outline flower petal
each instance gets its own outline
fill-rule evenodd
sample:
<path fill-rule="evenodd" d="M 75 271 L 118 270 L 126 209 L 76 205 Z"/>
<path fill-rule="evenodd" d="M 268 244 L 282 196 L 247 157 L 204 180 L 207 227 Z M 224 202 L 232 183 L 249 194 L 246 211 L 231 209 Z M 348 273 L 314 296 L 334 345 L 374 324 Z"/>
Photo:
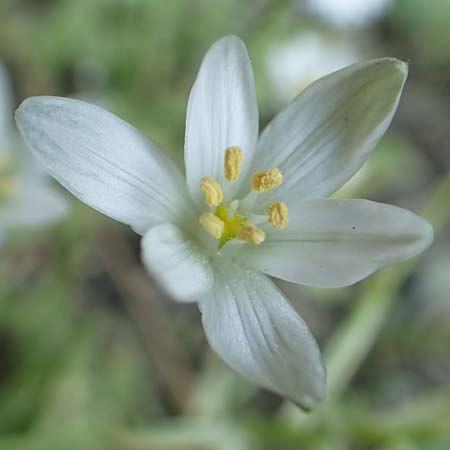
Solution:
<path fill-rule="evenodd" d="M 142 257 L 144 263 L 157 282 L 166 290 L 168 294 L 176 300 L 183 302 L 197 301 L 199 296 L 211 288 L 214 278 L 210 263 L 194 242 L 178 228 L 171 224 L 161 224 L 150 229 L 145 235 L 142 241 Z"/>
<path fill-rule="evenodd" d="M 63 219 L 68 213 L 68 204 L 65 198 L 49 183 L 42 180 L 32 180 L 32 182 L 26 182 L 22 185 L 17 193 L 2 209 L 0 213 L 0 222 L 7 227 L 39 227 L 49 225 L 57 222 Z"/>
<path fill-rule="evenodd" d="M 408 70 L 407 64 L 392 58 L 385 58 L 350 66 L 320 79 L 304 90 L 286 109 L 276 116 L 263 132 L 258 144 L 256 157 L 251 172 L 265 171 L 277 167 L 282 171 L 284 179 L 283 185 L 261 197 L 261 201 L 269 201 L 276 197 L 285 201 L 328 196 L 334 192 L 358 170 L 389 125 L 396 110 Z"/>
<path fill-rule="evenodd" d="M 189 200 L 182 175 L 173 162 L 159 150 L 157 146 L 128 124 L 110 113 L 96 106 L 77 100 L 54 97 L 35 97 L 24 101 L 16 113 L 16 120 L 27 145 L 44 165 L 51 175 L 81 200 L 101 212 L 119 221 L 133 226 L 137 232 L 144 233 L 151 226 L 163 222 L 180 220 L 189 204 Z"/>
<path fill-rule="evenodd" d="M 192 195 L 199 205 L 205 204 L 198 183 L 204 176 L 211 176 L 221 183 L 224 189 L 225 200 L 230 200 L 238 190 L 252 161 L 258 132 L 258 111 L 253 74 L 245 45 L 242 40 L 234 36 L 226 36 L 215 43 L 207 52 L 194 85 L 190 94 L 187 113 L 185 155 L 187 182 Z M 226 147 L 239 146 L 243 153 L 243 163 L 239 180 L 232 183 L 224 182 L 224 158 Z"/>
<path fill-rule="evenodd" d="M 319 350 L 315 340 L 304 322 L 287 301 L 282 293 L 265 275 L 234 265 L 229 265 L 219 269 L 216 275 L 214 287 L 199 303 L 202 314 L 202 320 L 206 335 L 213 349 L 235 370 L 249 380 L 289 398 L 306 409 L 323 400 L 325 395 L 325 372 Z"/>
<path fill-rule="evenodd" d="M 432 242 L 433 232 L 431 225 L 424 219 L 406 210 L 394 206 L 363 200 L 318 199 L 300 202 L 289 206 L 289 224 L 284 230 L 266 229 L 266 241 L 257 248 L 248 246 L 244 249 L 246 262 L 253 267 L 273 276 L 297 283 L 319 287 L 340 287 L 353 284 L 386 265 L 408 259 L 423 251 Z"/>

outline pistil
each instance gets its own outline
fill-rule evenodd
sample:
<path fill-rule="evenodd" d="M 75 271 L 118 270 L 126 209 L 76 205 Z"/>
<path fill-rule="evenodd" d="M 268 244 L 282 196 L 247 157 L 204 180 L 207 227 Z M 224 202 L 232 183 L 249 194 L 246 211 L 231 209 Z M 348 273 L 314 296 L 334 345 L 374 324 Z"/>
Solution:
<path fill-rule="evenodd" d="M 269 222 L 274 228 L 286 228 L 288 221 L 288 212 L 287 205 L 282 202 L 271 202 L 266 209 L 266 215 L 259 215 L 251 214 L 252 207 L 258 196 L 281 185 L 283 181 L 282 173 L 277 167 L 268 171 L 253 174 L 251 181 L 251 191 L 243 200 L 236 199 L 227 205 L 222 204 L 223 198 L 223 192 L 219 183 L 211 176 L 204 177 L 199 184 L 205 196 L 205 203 L 211 208 L 209 212 L 204 213 L 200 216 L 199 221 L 203 227 L 210 235 L 219 240 L 219 250 L 228 242 L 244 241 L 259 246 L 265 239 L 265 232 L 256 225 Z M 238 180 L 240 175 L 243 158 L 242 150 L 236 146 L 226 148 L 224 162 L 224 179 L 231 182 Z"/>

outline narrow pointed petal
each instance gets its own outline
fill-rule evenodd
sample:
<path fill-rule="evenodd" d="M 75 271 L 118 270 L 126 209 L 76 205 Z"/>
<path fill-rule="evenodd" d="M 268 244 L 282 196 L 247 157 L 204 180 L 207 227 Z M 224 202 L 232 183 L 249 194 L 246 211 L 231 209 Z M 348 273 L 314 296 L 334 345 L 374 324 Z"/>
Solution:
<path fill-rule="evenodd" d="M 171 224 L 162 224 L 150 229 L 145 235 L 142 241 L 142 259 L 149 272 L 167 293 L 176 300 L 182 302 L 190 302 L 197 301 L 199 297 L 211 288 L 214 278 L 209 261 L 193 241 L 178 228 Z"/>
<path fill-rule="evenodd" d="M 395 113 L 408 72 L 407 64 L 393 58 L 385 58 L 356 64 L 331 74 L 317 81 L 304 90 L 286 109 L 276 116 L 263 132 L 258 144 L 252 172 L 259 172 L 278 167 L 283 174 L 284 182 L 282 186 L 264 196 L 264 202 L 276 197 L 287 201 L 299 199 L 326 197 L 333 193 L 347 181 L 365 162 L 369 153 L 386 131 Z"/>
<path fill-rule="evenodd" d="M 24 184 L 13 198 L 0 210 L 0 221 L 4 227 L 40 227 L 50 225 L 63 219 L 68 214 L 68 204 L 65 198 L 49 183 L 42 180 L 32 180 L 32 182 Z"/>
<path fill-rule="evenodd" d="M 325 394 L 325 371 L 317 344 L 303 320 L 294 310 L 277 287 L 264 275 L 232 264 L 217 271 L 213 290 L 198 302 L 202 313 L 202 320 L 206 335 L 211 346 L 227 364 L 249 380 L 290 399 L 304 408 L 309 409 L 319 402 L 323 401 Z"/>
<path fill-rule="evenodd" d="M 340 287 L 353 284 L 386 265 L 405 260 L 415 256 L 429 246 L 433 238 L 432 226 L 424 219 L 406 210 L 394 206 L 363 200 L 318 199 L 300 202 L 289 206 L 289 224 L 284 230 L 266 230 L 266 241 L 256 249 L 248 246 L 242 258 L 251 266 L 275 277 L 302 284 L 320 287 Z"/>
<path fill-rule="evenodd" d="M 224 186 L 225 200 L 230 200 L 238 190 L 252 161 L 258 132 L 258 111 L 253 74 L 245 45 L 242 40 L 234 36 L 227 36 L 216 42 L 207 52 L 189 98 L 186 127 L 185 158 L 187 182 L 192 195 L 199 205 L 203 205 L 203 196 L 198 184 L 203 177 L 211 176 Z M 240 178 L 232 183 L 224 182 L 224 158 L 226 147 L 239 146 L 243 153 L 243 161 Z"/>
<path fill-rule="evenodd" d="M 26 144 L 43 164 L 49 173 L 83 202 L 118 221 L 131 225 L 137 232 L 143 233 L 153 225 L 163 222 L 180 220 L 189 204 L 189 199 L 182 175 L 172 161 L 151 142 L 130 125 L 99 107 L 77 100 L 54 97 L 35 97 L 24 101 L 16 113 L 16 121 Z"/>

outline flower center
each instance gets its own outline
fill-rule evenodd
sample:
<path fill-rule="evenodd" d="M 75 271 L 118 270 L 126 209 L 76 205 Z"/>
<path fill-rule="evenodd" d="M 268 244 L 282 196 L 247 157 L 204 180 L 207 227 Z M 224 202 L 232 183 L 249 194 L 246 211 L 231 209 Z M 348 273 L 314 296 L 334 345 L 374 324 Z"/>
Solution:
<path fill-rule="evenodd" d="M 233 240 L 259 245 L 265 240 L 265 232 L 256 225 L 263 223 L 269 223 L 275 228 L 286 228 L 288 221 L 288 209 L 286 204 L 282 202 L 275 202 L 269 203 L 266 209 L 266 215 L 245 214 L 250 216 L 245 216 L 238 211 L 240 201 L 236 199 L 226 205 L 222 204 L 223 200 L 223 191 L 219 183 L 212 176 L 206 176 L 200 181 L 199 185 L 205 196 L 205 203 L 211 209 L 200 216 L 199 222 L 210 235 L 219 241 L 219 249 L 229 242 Z M 281 185 L 283 181 L 282 173 L 277 167 L 268 171 L 253 174 L 251 178 L 251 186 L 252 190 L 246 198 L 240 202 L 251 206 L 255 201 L 258 195 Z M 224 163 L 224 178 L 229 182 L 233 182 L 239 179 L 243 158 L 242 150 L 235 145 L 226 149 Z"/>
<path fill-rule="evenodd" d="M 215 215 L 224 223 L 224 228 L 222 233 L 220 237 L 220 241 L 219 248 L 223 247 L 226 243 L 238 236 L 238 232 L 244 225 L 247 221 L 247 218 L 236 213 L 233 214 L 230 210 L 230 208 L 228 208 L 223 205 L 219 205 L 216 210 Z"/>

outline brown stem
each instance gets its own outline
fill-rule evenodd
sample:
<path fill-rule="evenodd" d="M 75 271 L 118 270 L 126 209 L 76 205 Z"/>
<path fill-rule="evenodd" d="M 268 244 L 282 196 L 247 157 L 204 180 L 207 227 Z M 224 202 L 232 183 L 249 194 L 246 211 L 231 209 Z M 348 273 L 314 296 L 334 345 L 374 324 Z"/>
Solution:
<path fill-rule="evenodd" d="M 114 284 L 121 296 L 142 337 L 147 352 L 155 368 L 162 393 L 167 394 L 177 411 L 183 411 L 193 380 L 194 376 L 189 357 L 181 342 L 173 331 L 164 303 L 172 300 L 167 298 L 155 288 L 154 284 L 140 264 L 130 245 L 123 235 L 110 228 L 96 235 L 96 241 L 101 259 Z"/>

